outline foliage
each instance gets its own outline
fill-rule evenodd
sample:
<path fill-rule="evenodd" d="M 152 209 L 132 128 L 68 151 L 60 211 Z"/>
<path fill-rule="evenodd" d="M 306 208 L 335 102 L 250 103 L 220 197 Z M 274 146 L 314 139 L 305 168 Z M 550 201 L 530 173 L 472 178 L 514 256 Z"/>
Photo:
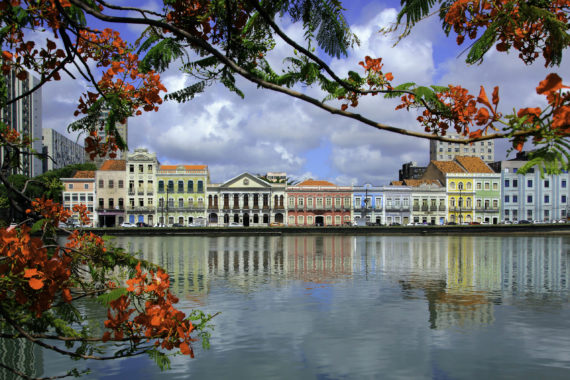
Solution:
<path fill-rule="evenodd" d="M 215 82 L 244 97 L 236 77 L 301 100 L 336 115 L 358 121 L 379 130 L 430 139 L 458 142 L 446 136 L 450 128 L 464 136 L 464 143 L 503 137 L 509 138 L 517 151 L 530 142 L 538 146 L 529 163 L 551 173 L 569 168 L 568 143 L 570 112 L 568 87 L 556 73 L 549 74 L 535 90 L 546 97 L 548 106 L 523 108 L 507 113 L 499 109 L 499 88 L 494 88 L 490 100 L 482 87 L 477 98 L 459 85 L 440 86 L 407 82 L 398 84 L 389 69 L 384 69 L 381 57 L 367 57 L 343 78 L 329 67 L 321 56 L 342 58 L 357 41 L 344 17 L 340 0 L 163 0 L 160 10 L 121 6 L 98 0 L 0 0 L 1 73 L 14 72 L 19 80 L 26 80 L 29 71 L 39 77 L 39 85 L 30 92 L 65 75 L 76 78 L 68 68 L 72 67 L 89 86 L 79 99 L 75 115 L 80 118 L 68 128 L 87 134 L 86 151 L 93 157 L 113 156 L 125 146 L 116 125 L 143 112 L 157 111 L 163 100 L 188 101 Z M 26 339 L 40 346 L 74 358 L 116 358 L 147 354 L 163 369 L 169 368 L 168 349 L 192 356 L 191 342 L 199 337 L 207 347 L 210 316 L 196 311 L 188 316 L 173 307 L 177 300 L 168 290 L 169 278 L 161 269 L 139 260 L 90 233 L 74 231 L 63 245 L 55 239 L 59 224 L 71 214 L 57 203 L 59 185 L 55 176 L 69 176 L 62 172 L 32 182 L 9 173 L 19 165 L 22 154 L 34 155 L 28 136 L 20 136 L 11 125 L 0 122 L 0 145 L 4 147 L 0 175 L 5 197 L 0 200 L 34 222 L 32 226 L 22 225 L 0 229 L 0 323 L 3 337 Z M 403 0 L 395 29 L 404 24 L 403 38 L 415 24 L 436 10 L 446 34 L 454 34 L 458 44 L 473 40 L 466 58 L 468 63 L 481 63 L 493 45 L 499 52 L 516 51 L 523 62 L 532 65 L 541 54 L 547 67 L 558 67 L 570 42 L 568 16 L 570 0 Z M 401 99 L 397 109 L 419 109 L 422 132 L 388 125 L 353 112 L 362 97 L 380 95 Z M 88 327 L 77 300 L 96 295 L 107 310 L 106 333 L 99 335 Z M 160 81 L 160 73 L 175 65 L 196 81 L 170 95 Z M 279 38 L 292 49 L 283 71 L 275 70 L 266 58 Z M 112 28 L 114 24 L 141 25 L 145 28 L 139 39 L 130 44 Z M 279 25 L 288 21 L 301 23 L 305 40 L 300 44 L 282 31 Z M 8 99 L 6 78 L 0 75 L 0 106 L 1 110 L 19 99 Z M 307 85 L 321 88 L 323 100 L 296 89 Z M 100 357 L 102 347 L 117 348 L 109 357 Z M 66 342 L 65 350 L 49 341 Z M 73 210 L 87 217 L 84 206 Z M 41 197 L 34 186 L 41 182 Z M 119 346 L 102 345 L 109 341 Z M 67 375 L 80 374 L 72 369 Z"/>

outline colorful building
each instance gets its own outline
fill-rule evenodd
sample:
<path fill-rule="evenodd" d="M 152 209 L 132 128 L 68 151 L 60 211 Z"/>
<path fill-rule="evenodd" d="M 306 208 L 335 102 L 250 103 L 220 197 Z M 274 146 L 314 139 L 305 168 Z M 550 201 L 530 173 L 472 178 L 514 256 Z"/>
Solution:
<path fill-rule="evenodd" d="M 403 181 L 403 184 L 410 187 L 412 208 L 411 215 L 411 221 L 418 223 L 436 225 L 442 225 L 446 223 L 447 215 L 446 198 L 446 190 L 439 180 L 433 180 L 409 179 Z"/>
<path fill-rule="evenodd" d="M 126 160 L 106 160 L 96 172 L 97 205 L 96 209 L 98 218 L 97 226 L 102 227 L 117 227 L 125 221 L 125 201 L 127 194 L 125 183 Z"/>
<path fill-rule="evenodd" d="M 95 199 L 96 195 L 95 176 L 95 171 L 76 171 L 72 178 L 62 178 L 60 179 L 64 187 L 62 194 L 63 198 L 63 205 L 66 210 L 73 210 L 73 206 L 80 204 L 85 205 L 89 213 L 90 221 L 87 226 L 91 227 L 95 225 L 97 220 L 97 215 L 95 211 Z M 72 216 L 68 221 L 75 225 L 79 225 L 82 224 L 78 213 L 74 212 Z"/>
<path fill-rule="evenodd" d="M 155 153 L 149 153 L 147 149 L 138 148 L 132 153 L 127 153 L 126 175 L 126 179 L 128 183 L 128 201 L 126 207 L 127 220 L 131 223 L 136 223 L 141 222 L 153 226 L 156 221 L 156 188 L 157 184 L 156 180 L 158 163 Z"/>
<path fill-rule="evenodd" d="M 287 187 L 287 212 L 288 218 L 286 223 L 290 226 L 339 226 L 352 223 L 352 188 L 348 186 L 339 186 L 327 181 L 321 181 L 309 179 L 299 184 Z"/>
<path fill-rule="evenodd" d="M 208 189 L 208 225 L 213 226 L 226 226 L 232 223 L 245 226 L 267 226 L 273 223 L 283 224 L 286 218 L 285 201 L 285 183 L 271 183 L 249 173 L 243 173 L 222 184 L 211 184 Z"/>
<path fill-rule="evenodd" d="M 352 190 L 353 192 L 353 216 L 355 224 L 358 225 L 372 224 L 381 225 L 385 220 L 383 213 L 383 194 L 382 187 L 367 184 L 363 186 L 353 186 Z"/>
<path fill-rule="evenodd" d="M 207 188 L 210 178 L 207 165 L 160 165 L 157 174 L 157 200 L 156 217 L 160 224 L 171 226 L 176 223 L 183 226 L 200 225 L 204 225 L 206 220 L 206 200 Z"/>
<path fill-rule="evenodd" d="M 411 218 L 411 187 L 405 185 L 400 181 L 393 181 L 390 186 L 384 186 L 383 189 L 385 199 L 383 211 L 383 219 L 386 225 L 405 225 L 409 223 Z"/>

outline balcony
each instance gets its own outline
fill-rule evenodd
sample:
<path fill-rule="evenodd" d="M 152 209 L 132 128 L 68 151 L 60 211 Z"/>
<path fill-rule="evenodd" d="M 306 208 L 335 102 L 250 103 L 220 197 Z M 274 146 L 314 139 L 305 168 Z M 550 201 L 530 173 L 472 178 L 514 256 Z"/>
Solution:
<path fill-rule="evenodd" d="M 438 207 L 435 205 L 431 205 L 430 207 L 430 211 L 438 211 Z"/>
<path fill-rule="evenodd" d="M 420 206 L 418 205 L 413 205 L 412 208 L 413 211 L 418 211 L 420 210 Z"/>
<path fill-rule="evenodd" d="M 499 212 L 499 208 L 485 207 L 476 207 L 475 210 L 476 212 L 483 213 L 497 213 Z"/>
<path fill-rule="evenodd" d="M 135 193 L 134 189 L 129 189 L 128 191 L 128 195 L 130 196 L 134 196 L 135 194 Z"/>
<path fill-rule="evenodd" d="M 446 206 L 442 205 L 441 204 L 438 208 L 439 211 L 446 211 Z"/>
<path fill-rule="evenodd" d="M 152 213 L 156 211 L 156 208 L 153 206 L 127 206 L 126 211 L 129 212 L 148 213 Z"/>

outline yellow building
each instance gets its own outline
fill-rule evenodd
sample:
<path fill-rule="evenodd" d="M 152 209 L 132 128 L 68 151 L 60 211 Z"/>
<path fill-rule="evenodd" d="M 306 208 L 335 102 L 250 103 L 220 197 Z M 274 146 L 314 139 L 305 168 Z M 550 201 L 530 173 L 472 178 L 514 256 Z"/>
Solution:
<path fill-rule="evenodd" d="M 177 224 L 184 226 L 197 225 L 205 225 L 206 215 L 206 196 L 207 188 L 210 178 L 207 165 L 161 165 L 158 170 L 157 177 L 157 207 L 156 211 L 159 224 L 164 224 L 170 226 Z"/>

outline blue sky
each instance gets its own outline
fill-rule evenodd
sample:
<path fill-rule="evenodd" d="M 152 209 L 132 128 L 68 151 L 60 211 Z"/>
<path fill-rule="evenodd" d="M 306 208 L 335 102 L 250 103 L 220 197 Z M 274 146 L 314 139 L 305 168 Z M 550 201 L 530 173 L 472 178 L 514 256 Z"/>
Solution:
<path fill-rule="evenodd" d="M 414 161 L 427 166 L 429 158 L 428 142 L 375 130 L 353 120 L 331 115 L 310 105 L 284 95 L 257 88 L 243 80 L 238 80 L 238 84 L 245 94 L 244 100 L 219 85 L 214 85 L 188 103 L 166 102 L 159 111 L 129 119 L 129 148 L 145 147 L 157 153 L 162 164 L 204 164 L 209 165 L 212 181 L 223 182 L 243 172 L 262 173 L 269 171 L 283 171 L 293 178 L 327 179 L 340 185 L 369 183 L 382 186 L 397 178 L 398 170 L 404 162 Z M 343 75 L 349 70 L 362 71 L 358 63 L 367 55 L 383 58 L 384 70 L 394 73 L 394 84 L 413 81 L 419 84 L 459 84 L 477 95 L 481 84 L 491 92 L 494 86 L 500 85 L 502 112 L 509 112 L 514 107 L 536 106 L 544 102 L 535 92 L 535 86 L 550 72 L 556 72 L 565 79 L 570 76 L 570 64 L 548 70 L 540 63 L 530 66 L 523 65 L 514 54 L 500 54 L 492 50 L 481 65 L 466 66 L 462 57 L 457 58 L 463 47 L 456 46 L 454 36 L 446 39 L 436 16 L 421 22 L 410 35 L 393 48 L 396 36 L 384 36 L 377 31 L 391 24 L 400 8 L 399 1 L 377 1 L 354 0 L 345 2 L 347 20 L 362 42 L 344 58 L 327 60 L 334 69 Z M 86 84 L 81 81 L 65 78 L 61 82 L 49 84 L 43 89 L 44 107 L 44 126 L 63 132 L 72 120 L 77 101 Z M 353 110 L 375 120 L 398 127 L 421 130 L 415 121 L 415 113 L 394 110 L 396 102 L 377 97 L 367 97 Z M 193 79 L 180 73 L 175 66 L 162 74 L 163 82 L 170 92 L 193 83 Z M 267 57 L 278 68 L 284 58 L 293 54 L 282 41 L 277 41 L 276 49 Z M 282 28 L 299 43 L 304 43 L 301 26 L 281 21 Z M 507 146 L 505 142 L 497 141 L 496 160 L 505 158 Z M 318 89 L 299 89 L 320 99 L 324 96 Z M 129 26 L 122 31 L 134 36 L 140 29 Z M 146 0 L 142 6 L 157 7 L 155 0 Z M 133 5 L 133 1 L 123 0 L 123 4 Z"/>

